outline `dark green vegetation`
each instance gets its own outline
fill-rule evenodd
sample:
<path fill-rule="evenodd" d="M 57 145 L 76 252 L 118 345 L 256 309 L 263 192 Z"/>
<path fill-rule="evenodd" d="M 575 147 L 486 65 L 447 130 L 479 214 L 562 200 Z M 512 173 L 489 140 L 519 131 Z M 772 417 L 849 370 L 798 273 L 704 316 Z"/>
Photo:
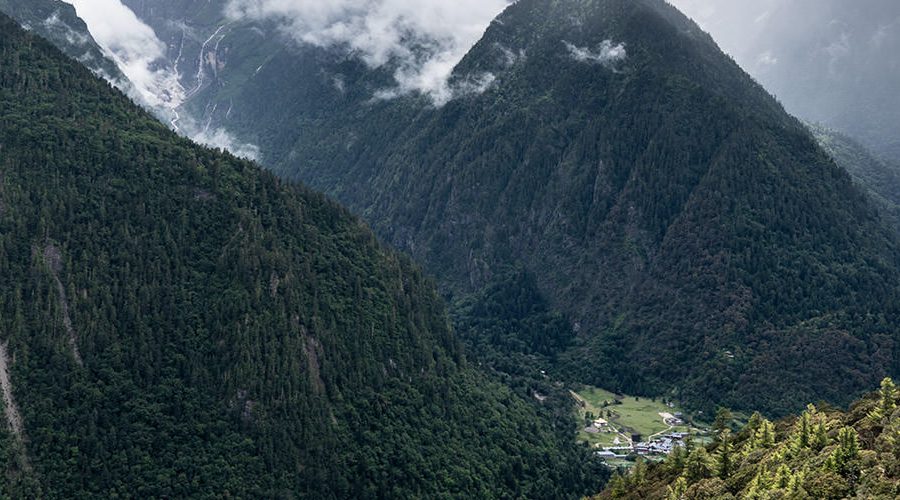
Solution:
<path fill-rule="evenodd" d="M 114 63 L 105 56 L 90 34 L 84 22 L 77 15 L 73 6 L 59 0 L 0 0 L 0 11 L 16 20 L 19 24 L 50 41 L 66 54 L 80 62 L 96 73 L 125 84 L 125 78 Z"/>
<path fill-rule="evenodd" d="M 257 73 L 238 72 L 217 98 L 218 109 L 233 109 L 227 127 L 262 148 L 264 162 L 281 176 L 301 179 L 339 199 L 372 224 L 377 233 L 424 264 L 457 303 L 501 289 L 512 265 L 534 281 L 534 291 L 514 299 L 513 310 L 529 312 L 533 303 L 568 321 L 574 340 L 551 321 L 545 326 L 512 325 L 503 311 L 492 326 L 475 320 L 475 342 L 495 341 L 500 348 L 547 361 L 554 375 L 637 395 L 664 395 L 707 410 L 717 403 L 781 414 L 810 399 L 846 403 L 886 375 L 900 372 L 897 329 L 900 319 L 900 252 L 895 234 L 882 221 L 877 208 L 817 144 L 809 132 L 718 48 L 697 26 L 661 0 L 521 0 L 505 11 L 455 70 L 456 83 L 491 73 L 498 79 L 483 95 L 463 96 L 437 109 L 424 96 L 372 102 L 373 91 L 391 85 L 390 67 L 372 73 L 356 60 L 308 46 L 274 52 Z M 599 53 L 605 42 L 626 47 L 626 59 L 606 64 L 575 60 L 566 44 Z M 224 42 L 233 65 L 262 46 Z"/>
<path fill-rule="evenodd" d="M 849 172 L 856 182 L 867 190 L 868 194 L 881 206 L 885 218 L 896 227 L 900 229 L 900 165 L 891 162 L 877 157 L 856 141 L 840 133 L 818 125 L 809 126 L 822 148 L 832 156 L 837 164 Z"/>
<path fill-rule="evenodd" d="M 0 15 L 0 341 L 8 349 L 13 393 L 24 422 L 21 439 L 2 427 L 0 497 L 308 497 L 312 498 L 569 497 L 597 488 L 605 477 L 573 443 L 574 427 L 563 398 L 525 399 L 467 365 L 433 285 L 406 259 L 385 250 L 363 224 L 324 197 L 261 172 L 256 166 L 182 140 L 77 64 Z"/>
<path fill-rule="evenodd" d="M 884 379 L 879 391 L 855 403 L 846 412 L 811 405 L 799 416 L 773 423 L 756 414 L 736 434 L 726 427 L 711 446 L 678 447 L 662 464 L 638 467 L 630 475 L 614 478 L 605 492 L 596 498 L 693 500 L 706 499 L 838 499 L 843 498 L 894 499 L 900 497 L 900 394 L 891 379 Z"/>

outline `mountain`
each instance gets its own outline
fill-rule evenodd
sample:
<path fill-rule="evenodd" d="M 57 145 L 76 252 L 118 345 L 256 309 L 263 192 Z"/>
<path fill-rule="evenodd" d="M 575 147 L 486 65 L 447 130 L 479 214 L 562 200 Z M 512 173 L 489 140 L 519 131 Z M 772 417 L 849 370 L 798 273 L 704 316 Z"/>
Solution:
<path fill-rule="evenodd" d="M 441 103 L 424 94 L 392 94 L 399 61 L 375 67 L 339 47 L 297 42 L 278 19 L 233 19 L 201 2 L 152 4 L 129 0 L 136 13 L 161 33 L 167 25 L 207 26 L 199 33 L 220 33 L 201 53 L 201 73 L 214 75 L 188 106 L 260 147 L 262 163 L 282 177 L 301 180 L 331 195 L 365 218 L 385 240 L 412 255 L 437 277 L 444 293 L 466 310 L 456 313 L 460 326 L 482 325 L 461 334 L 473 345 L 493 338 L 505 344 L 489 358 L 500 359 L 515 336 L 552 335 L 550 341 L 527 342 L 544 356 L 542 364 L 556 376 L 631 393 L 666 394 L 706 410 L 720 404 L 783 414 L 809 399 L 847 403 L 867 387 L 900 370 L 900 352 L 896 349 L 900 254 L 896 234 L 884 224 L 878 208 L 817 144 L 807 129 L 744 72 L 694 23 L 662 0 L 519 0 L 499 16 L 456 68 L 448 83 L 454 98 Z M 516 311 L 525 300 L 543 326 L 509 323 L 509 311 L 469 307 L 471 297 L 487 300 L 521 280 L 534 285 L 517 299 L 496 301 Z M 557 316 L 570 325 L 567 333 L 558 328 Z"/>
<path fill-rule="evenodd" d="M 900 413 L 897 406 L 899 393 L 892 380 L 885 378 L 879 391 L 856 402 L 846 411 L 811 405 L 799 416 L 773 423 L 756 414 L 736 435 L 725 429 L 715 444 L 705 447 L 678 447 L 663 464 L 639 466 L 631 475 L 616 478 L 605 492 L 595 498 L 694 500 L 698 499 L 833 498 L 857 498 L 890 499 L 900 496 Z"/>
<path fill-rule="evenodd" d="M 50 41 L 66 54 L 82 63 L 96 74 L 122 85 L 127 85 L 127 81 L 115 63 L 108 59 L 91 35 L 83 20 L 79 18 L 71 5 L 60 0 L 0 0 L 0 11 L 14 19 L 21 25 Z"/>
<path fill-rule="evenodd" d="M 302 139 L 307 131 L 322 127 L 332 130 L 366 110 L 366 104 L 378 90 L 392 86 L 395 64 L 374 69 L 339 48 L 325 48 L 295 43 L 287 30 L 275 21 L 235 18 L 226 15 L 227 0 L 156 1 L 122 0 L 124 4 L 146 23 L 167 46 L 168 61 L 177 71 L 186 94 L 179 111 L 193 120 L 209 127 L 226 129 L 242 141 L 259 147 L 261 161 L 270 169 L 283 163 L 282 156 L 290 154 L 294 142 Z"/>
<path fill-rule="evenodd" d="M 532 387 L 548 397 L 526 399 L 468 365 L 435 289 L 410 260 L 385 249 L 357 218 L 322 196 L 261 171 L 256 165 L 183 140 L 78 64 L 0 14 L 0 322 L 0 405 L 6 425 L 0 427 L 0 496 L 14 498 L 160 497 L 367 498 L 408 497 L 575 497 L 601 485 L 605 475 L 573 441 L 574 429 L 564 391 L 550 384 Z"/>
<path fill-rule="evenodd" d="M 822 148 L 832 156 L 838 165 L 848 171 L 857 183 L 866 189 L 868 193 L 882 208 L 886 218 L 896 227 L 900 228 L 900 165 L 880 158 L 856 141 L 843 134 L 819 125 L 810 125 L 811 130 Z"/>
<path fill-rule="evenodd" d="M 674 4 L 696 19 L 738 63 L 781 100 L 790 112 L 808 121 L 820 123 L 852 137 L 877 154 L 892 161 L 900 161 L 900 142 L 895 131 L 900 123 L 900 104 L 896 97 L 896 90 L 900 85 L 900 66 L 895 55 L 900 47 L 900 3 L 893 0 L 861 0 L 854 2 L 835 0 L 761 0 L 725 3 L 711 0 L 671 0 Z"/>

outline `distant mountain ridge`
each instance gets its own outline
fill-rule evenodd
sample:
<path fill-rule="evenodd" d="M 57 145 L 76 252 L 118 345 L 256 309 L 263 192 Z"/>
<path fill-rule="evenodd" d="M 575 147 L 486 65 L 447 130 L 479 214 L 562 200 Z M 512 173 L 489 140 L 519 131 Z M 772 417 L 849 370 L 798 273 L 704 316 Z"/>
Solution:
<path fill-rule="evenodd" d="M 733 55 L 742 66 L 785 104 L 789 111 L 807 121 L 823 124 L 850 136 L 889 161 L 900 162 L 900 140 L 896 131 L 900 123 L 900 102 L 896 97 L 896 90 L 900 83 L 900 66 L 895 55 L 900 48 L 900 4 L 892 0 L 860 0 L 856 2 L 837 0 L 762 0 L 738 2 L 719 2 L 712 0 L 671 0 L 674 5 L 682 7 L 718 40 L 725 51 Z"/>
<path fill-rule="evenodd" d="M 900 230 L 900 163 L 895 163 L 879 157 L 856 141 L 845 135 L 820 125 L 811 125 L 810 128 L 821 146 L 834 158 L 837 164 L 849 172 L 861 187 L 865 188 L 873 198 L 882 208 L 886 217 L 892 225 Z"/>

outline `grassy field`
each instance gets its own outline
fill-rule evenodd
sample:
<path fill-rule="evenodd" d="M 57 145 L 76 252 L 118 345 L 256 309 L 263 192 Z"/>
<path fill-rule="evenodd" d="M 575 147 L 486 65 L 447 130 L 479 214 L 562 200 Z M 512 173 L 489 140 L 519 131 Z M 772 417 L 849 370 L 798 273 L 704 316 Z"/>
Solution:
<path fill-rule="evenodd" d="M 623 395 L 616 395 L 608 391 L 589 386 L 577 392 L 573 392 L 573 396 L 578 400 L 579 440 L 587 442 L 593 446 L 610 447 L 615 445 L 615 438 L 619 439 L 621 445 L 627 445 L 633 433 L 640 433 L 644 441 L 654 435 L 663 432 L 687 432 L 691 430 L 688 426 L 679 426 L 671 428 L 664 423 L 660 413 L 674 413 L 682 411 L 678 406 L 670 407 L 660 401 Z M 590 433 L 585 431 L 586 418 L 589 414 L 596 418 L 603 418 L 610 422 L 610 431 L 606 432 Z"/>

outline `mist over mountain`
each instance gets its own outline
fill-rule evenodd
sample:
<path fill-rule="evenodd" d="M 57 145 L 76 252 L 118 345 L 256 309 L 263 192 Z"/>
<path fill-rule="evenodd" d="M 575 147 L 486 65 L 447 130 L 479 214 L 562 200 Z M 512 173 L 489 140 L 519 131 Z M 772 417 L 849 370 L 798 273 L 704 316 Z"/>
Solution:
<path fill-rule="evenodd" d="M 879 154 L 900 162 L 900 139 L 896 132 L 900 126 L 900 102 L 896 92 L 900 85 L 900 62 L 896 55 L 900 49 L 900 3 L 892 0 L 744 0 L 723 2 L 710 0 L 671 0 L 672 4 L 678 7 L 709 31 L 724 50 L 786 105 L 788 111 L 808 121 L 820 123 L 851 136 Z"/>

